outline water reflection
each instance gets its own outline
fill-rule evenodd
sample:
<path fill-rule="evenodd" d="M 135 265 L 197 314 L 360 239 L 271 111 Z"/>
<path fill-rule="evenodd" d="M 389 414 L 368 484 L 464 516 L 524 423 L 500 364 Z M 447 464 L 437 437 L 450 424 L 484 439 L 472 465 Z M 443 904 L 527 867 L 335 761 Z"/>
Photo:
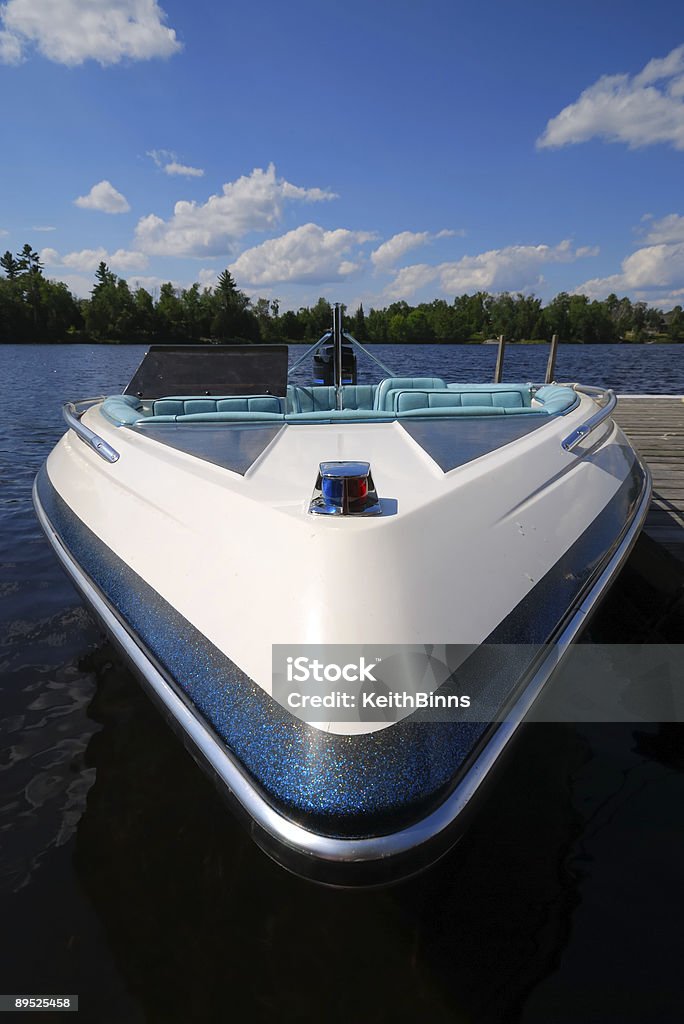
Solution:
<path fill-rule="evenodd" d="M 583 745 L 568 727 L 530 727 L 498 773 L 471 830 L 455 850 L 423 876 L 387 890 L 353 892 L 319 888 L 285 873 L 257 850 L 138 687 L 103 646 L 82 667 L 97 674 L 97 691 L 89 712 L 101 727 L 88 746 L 86 763 L 97 775 L 76 835 L 75 864 L 78 877 L 105 928 L 118 969 L 152 1021 L 219 1020 L 226 999 L 244 1001 L 254 1020 L 316 1020 L 325 1005 L 325 1020 L 415 1020 L 423 1014 L 431 1021 L 501 1019 L 550 968 L 564 943 L 577 894 L 564 862 L 582 824 L 564 783 L 569 773 L 587 758 Z"/>

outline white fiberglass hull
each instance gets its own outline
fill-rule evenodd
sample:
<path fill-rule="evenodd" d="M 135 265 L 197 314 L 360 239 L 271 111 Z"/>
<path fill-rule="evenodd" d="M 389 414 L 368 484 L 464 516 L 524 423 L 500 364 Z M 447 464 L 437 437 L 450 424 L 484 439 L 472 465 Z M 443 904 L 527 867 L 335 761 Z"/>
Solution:
<path fill-rule="evenodd" d="M 560 443 L 591 414 L 595 404 L 585 395 L 573 411 L 479 456 L 449 441 L 448 430 L 461 423 L 408 430 L 401 422 L 289 425 L 235 440 L 239 450 L 216 464 L 135 430 L 115 427 L 94 406 L 82 420 L 120 454 L 109 464 L 69 431 L 52 452 L 35 491 L 39 516 L 63 563 L 90 604 L 202 758 L 257 827 L 260 844 L 304 873 L 334 881 L 339 867 L 374 878 L 431 857 L 447 843 L 455 822 L 630 549 L 648 507 L 650 481 L 626 439 L 609 418 L 570 453 Z M 272 698 L 272 645 L 466 645 L 477 648 L 487 643 L 535 644 L 555 641 L 510 687 L 503 721 L 474 730 L 455 722 L 415 723 L 410 714 L 399 722 L 300 721 Z M 307 510 L 319 462 L 332 459 L 370 461 L 384 514 L 353 520 L 310 515 Z"/>

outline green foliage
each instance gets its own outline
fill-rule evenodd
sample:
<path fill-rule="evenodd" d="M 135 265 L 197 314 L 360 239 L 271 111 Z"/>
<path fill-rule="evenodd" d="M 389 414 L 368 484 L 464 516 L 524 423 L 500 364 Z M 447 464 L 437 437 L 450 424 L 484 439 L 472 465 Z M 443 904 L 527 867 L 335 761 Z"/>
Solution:
<path fill-rule="evenodd" d="M 178 288 L 169 282 L 163 284 L 156 297 L 140 286 L 132 293 L 127 282 L 113 273 L 103 261 L 98 266 L 90 299 L 77 300 L 62 283 L 45 279 L 39 255 L 28 242 L 16 256 L 7 250 L 0 258 L 5 277 L 0 277 L 0 342 L 67 341 L 161 342 L 314 342 L 331 326 L 331 303 L 323 296 L 312 306 L 281 313 L 279 300 L 262 298 L 252 302 L 238 287 L 227 268 L 220 275 L 215 288 Z M 400 300 L 383 309 L 364 310 L 362 305 L 345 317 L 346 328 L 361 341 L 383 343 L 478 342 L 503 334 L 512 342 L 548 341 L 555 332 L 565 342 L 596 343 L 660 340 L 684 343 L 684 314 L 680 305 L 666 314 L 645 304 L 612 294 L 602 302 L 562 292 L 544 306 L 538 297 L 520 294 L 478 292 L 455 297 L 453 303 L 441 298 L 414 307 Z"/>

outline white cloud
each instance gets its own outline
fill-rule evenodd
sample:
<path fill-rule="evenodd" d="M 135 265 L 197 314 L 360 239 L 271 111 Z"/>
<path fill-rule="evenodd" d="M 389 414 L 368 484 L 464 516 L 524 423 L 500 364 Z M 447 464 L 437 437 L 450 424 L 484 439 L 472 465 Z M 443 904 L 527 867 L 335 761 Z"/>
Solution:
<path fill-rule="evenodd" d="M 92 292 L 94 284 L 92 277 L 87 277 L 76 274 L 59 274 L 59 281 L 65 284 L 72 293 L 79 298 L 88 298 Z"/>
<path fill-rule="evenodd" d="M 203 169 L 179 163 L 176 154 L 167 150 L 159 149 L 148 151 L 147 154 L 157 166 L 170 176 L 203 177 L 205 173 Z"/>
<path fill-rule="evenodd" d="M 0 228 L 0 237 L 2 237 L 8 235 L 9 233 L 7 230 L 3 229 Z"/>
<path fill-rule="evenodd" d="M 61 265 L 61 259 L 57 250 L 50 247 L 44 247 L 39 254 L 40 259 L 46 266 L 52 266 Z"/>
<path fill-rule="evenodd" d="M 51 225 L 35 225 L 30 229 L 36 232 L 51 232 L 56 230 L 56 227 Z"/>
<path fill-rule="evenodd" d="M 197 280 L 202 288 L 212 288 L 216 286 L 218 278 L 218 273 L 215 269 L 209 268 L 203 268 L 198 271 Z"/>
<path fill-rule="evenodd" d="M 105 262 L 113 272 L 124 272 L 145 269 L 148 263 L 146 255 L 140 252 L 120 249 L 110 253 L 103 247 L 95 249 L 85 249 L 68 253 L 62 256 L 55 248 L 42 248 L 40 255 L 41 259 L 47 266 L 56 267 L 66 267 L 81 272 L 94 271 L 98 266 L 100 262 Z"/>
<path fill-rule="evenodd" d="M 164 171 L 168 176 L 204 177 L 204 169 L 182 164 L 176 161 L 172 161 L 164 166 Z"/>
<path fill-rule="evenodd" d="M 0 10 L 0 17 L 4 28 L 0 35 L 0 61 L 12 64 L 20 63 L 27 46 L 34 44 L 39 53 L 54 62 L 70 66 L 78 65 L 89 59 L 97 60 L 103 66 L 117 63 L 123 59 L 142 60 L 158 57 L 168 57 L 182 49 L 175 31 L 164 24 L 166 16 L 155 0 L 9 0 Z"/>
<path fill-rule="evenodd" d="M 578 100 L 566 107 L 547 123 L 545 131 L 537 141 L 539 147 L 558 147 L 586 141 L 596 136 L 611 142 L 624 142 L 632 148 L 659 143 L 670 143 L 677 149 L 684 150 L 684 44 L 673 50 L 664 58 L 651 60 L 640 73 L 634 76 L 623 74 L 603 76 L 581 94 Z"/>
<path fill-rule="evenodd" d="M 204 205 L 182 200 L 175 204 L 173 216 L 167 221 L 153 214 L 141 218 L 136 228 L 136 244 L 142 250 L 152 254 L 179 256 L 217 256 L 232 252 L 235 241 L 252 231 L 263 231 L 272 229 L 280 222 L 285 204 L 294 200 L 316 202 L 337 198 L 334 193 L 317 188 L 303 188 L 276 177 L 275 167 L 271 163 L 266 170 L 255 168 L 250 174 L 223 185 L 222 195 L 211 195 Z"/>
<path fill-rule="evenodd" d="M 343 280 L 356 271 L 361 265 L 359 254 L 353 252 L 356 247 L 375 238 L 371 233 L 341 229 L 327 231 L 315 224 L 309 223 L 243 252 L 229 268 L 238 281 L 254 285 L 268 285 L 278 282 L 297 282 L 324 283 Z"/>
<path fill-rule="evenodd" d="M 4 30 L 0 30 L 0 63 L 4 64 L 13 65 L 21 63 L 23 59 L 22 46 L 21 40 L 15 35 L 10 32 Z"/>
<path fill-rule="evenodd" d="M 445 229 L 434 234 L 427 231 L 419 232 L 404 231 L 394 235 L 371 253 L 371 260 L 377 269 L 389 269 L 396 265 L 397 261 L 408 251 L 413 248 L 424 245 L 434 240 L 454 236 L 457 232 Z"/>
<path fill-rule="evenodd" d="M 586 294 L 593 298 L 603 298 L 611 292 L 643 296 L 648 293 L 653 293 L 653 302 L 658 298 L 657 293 L 663 291 L 669 292 L 684 287 L 684 241 L 676 243 L 651 245 L 640 248 L 623 260 L 620 273 L 601 278 L 590 279 L 577 287 L 576 292 Z"/>
<path fill-rule="evenodd" d="M 124 196 L 114 188 L 108 180 L 103 180 L 93 186 L 87 195 L 76 197 L 74 204 L 82 208 L 98 210 L 105 213 L 114 214 L 124 213 L 130 211 L 130 205 Z"/>
<path fill-rule="evenodd" d="M 437 265 L 417 264 L 400 269 L 386 291 L 388 296 L 397 298 L 409 296 L 428 284 L 438 281 L 442 292 L 451 295 L 480 290 L 499 292 L 508 290 L 523 291 L 539 285 L 543 281 L 539 272 L 543 264 L 571 262 L 579 258 L 595 255 L 598 249 L 587 247 L 573 249 L 569 240 L 565 240 L 555 246 L 542 245 L 530 246 L 511 246 L 496 250 L 492 250 L 473 256 L 465 256 L 458 260 Z"/>
<path fill-rule="evenodd" d="M 645 242 L 654 244 L 661 243 L 684 242 L 684 217 L 673 213 L 664 217 L 659 220 L 654 220 L 649 223 L 649 229 L 645 238 Z"/>
<path fill-rule="evenodd" d="M 626 294 L 637 300 L 641 300 L 667 308 L 681 301 L 681 297 L 684 293 L 684 216 L 673 213 L 656 220 L 650 215 L 640 218 L 648 227 L 643 244 L 623 260 L 619 272 L 603 277 L 590 279 L 578 286 L 575 291 L 596 299 L 605 298 L 609 293 Z"/>

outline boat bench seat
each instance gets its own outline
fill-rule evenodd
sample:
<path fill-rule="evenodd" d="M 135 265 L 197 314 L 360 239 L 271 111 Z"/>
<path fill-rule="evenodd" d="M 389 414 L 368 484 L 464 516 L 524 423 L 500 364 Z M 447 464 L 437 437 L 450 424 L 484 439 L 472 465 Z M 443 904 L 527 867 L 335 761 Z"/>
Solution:
<path fill-rule="evenodd" d="M 439 408 L 448 409 L 461 408 L 475 415 L 475 410 L 490 409 L 502 412 L 519 412 L 526 408 L 523 396 L 518 390 L 506 391 L 472 391 L 464 392 L 445 388 L 430 390 L 393 390 L 388 393 L 388 407 L 399 414 L 425 408 Z"/>
<path fill-rule="evenodd" d="M 219 396 L 215 397 L 185 396 L 175 396 L 154 400 L 146 408 L 136 396 L 117 395 L 106 398 L 102 406 L 102 413 L 118 425 L 128 425 L 140 422 L 150 423 L 195 421 L 199 418 L 217 419 L 221 417 L 240 419 L 246 414 L 281 417 L 284 411 L 284 400 L 272 395 L 256 396 Z"/>
<path fill-rule="evenodd" d="M 324 386 L 308 388 L 289 386 L 287 400 L 270 395 L 249 396 L 173 396 L 157 399 L 144 404 L 136 396 L 118 395 L 107 397 L 101 406 L 104 416 L 117 425 L 172 423 L 259 421 L 315 422 L 389 420 L 399 417 L 522 415 L 550 416 L 566 412 L 580 400 L 578 396 L 569 386 L 545 385 L 535 392 L 529 385 L 489 385 L 445 384 L 440 378 L 387 378 L 378 385 L 348 385 L 343 388 L 344 409 L 335 410 L 335 388 Z"/>
<path fill-rule="evenodd" d="M 454 414 L 469 415 L 504 414 L 508 415 L 533 414 L 548 416 L 568 411 L 579 401 L 577 394 L 569 387 L 557 385 L 544 385 L 535 394 L 529 385 L 470 385 L 452 384 L 442 389 L 392 389 L 386 395 L 387 408 L 401 416 L 422 411 L 442 410 Z"/>

